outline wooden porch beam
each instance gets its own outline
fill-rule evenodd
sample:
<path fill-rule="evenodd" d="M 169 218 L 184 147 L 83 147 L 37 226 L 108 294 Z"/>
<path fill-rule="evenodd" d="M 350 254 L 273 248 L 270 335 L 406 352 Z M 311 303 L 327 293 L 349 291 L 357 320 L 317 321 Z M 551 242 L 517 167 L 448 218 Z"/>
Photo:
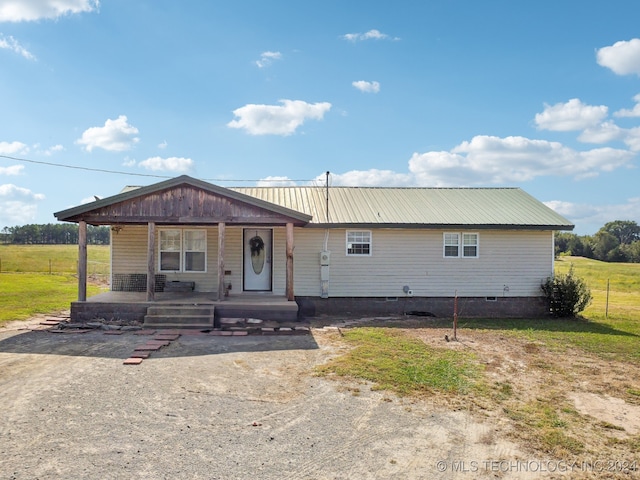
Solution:
<path fill-rule="evenodd" d="M 286 226 L 286 296 L 288 301 L 295 301 L 294 286 L 294 260 L 293 256 L 294 248 L 294 228 L 293 223 L 287 223 Z"/>
<path fill-rule="evenodd" d="M 222 301 L 225 297 L 225 287 L 224 283 L 225 269 L 224 259 L 225 241 L 225 229 L 226 225 L 223 221 L 218 224 L 218 253 L 217 257 L 218 277 L 218 300 Z"/>
<path fill-rule="evenodd" d="M 78 301 L 84 302 L 87 298 L 87 225 L 86 221 L 82 220 L 78 224 L 78 243 L 79 247 L 78 258 Z"/>
<path fill-rule="evenodd" d="M 156 226 L 154 222 L 148 222 L 148 234 L 147 257 L 147 274 L 146 295 L 147 301 L 154 301 L 155 297 L 155 271 L 156 267 L 155 248 Z"/>

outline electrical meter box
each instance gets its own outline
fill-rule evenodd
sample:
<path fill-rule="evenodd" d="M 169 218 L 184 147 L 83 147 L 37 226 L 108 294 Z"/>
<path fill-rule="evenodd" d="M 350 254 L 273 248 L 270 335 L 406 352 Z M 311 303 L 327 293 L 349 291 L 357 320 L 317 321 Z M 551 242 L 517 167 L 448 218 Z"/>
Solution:
<path fill-rule="evenodd" d="M 321 252 L 320 253 L 320 265 L 322 266 L 326 266 L 330 265 L 330 260 L 331 252 L 329 251 L 323 251 Z"/>

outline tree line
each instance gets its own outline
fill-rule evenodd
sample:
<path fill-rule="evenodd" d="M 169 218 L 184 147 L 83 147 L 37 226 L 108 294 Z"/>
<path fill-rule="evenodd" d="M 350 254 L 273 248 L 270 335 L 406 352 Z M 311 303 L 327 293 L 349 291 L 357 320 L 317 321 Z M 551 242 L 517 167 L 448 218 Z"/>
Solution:
<path fill-rule="evenodd" d="M 605 224 L 596 234 L 581 236 L 571 233 L 557 233 L 555 239 L 555 252 L 557 256 L 563 254 L 590 258 L 608 262 L 640 263 L 640 226 L 634 221 L 627 221 L 617 220 Z"/>
<path fill-rule="evenodd" d="M 78 244 L 78 224 L 64 224 L 31 224 L 20 226 L 8 227 L 4 227 L 0 234 L 1 242 L 7 244 Z M 108 226 L 95 226 L 87 225 L 87 243 L 95 245 L 108 245 L 110 242 L 110 234 Z"/>

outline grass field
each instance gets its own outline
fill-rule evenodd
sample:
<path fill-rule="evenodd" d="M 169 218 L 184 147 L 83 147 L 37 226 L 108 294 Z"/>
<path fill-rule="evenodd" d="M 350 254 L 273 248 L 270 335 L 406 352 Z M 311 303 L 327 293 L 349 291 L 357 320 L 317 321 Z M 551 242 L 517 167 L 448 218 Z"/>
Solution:
<path fill-rule="evenodd" d="M 77 271 L 78 247 L 74 245 L 0 245 L 0 325 L 9 321 L 26 319 L 36 314 L 65 310 L 69 309 L 70 302 L 77 299 L 78 281 L 75 275 Z M 109 274 L 109 247 L 89 245 L 87 253 L 88 257 L 88 271 L 90 278 L 104 280 Z M 98 284 L 90 281 L 87 287 L 87 295 L 94 295 L 103 290 Z"/>
<path fill-rule="evenodd" d="M 0 272 L 25 273 L 50 273 L 73 274 L 77 272 L 78 250 L 78 245 L 0 245 Z M 88 274 L 108 274 L 110 265 L 109 246 L 99 245 L 89 245 L 87 249 L 88 267 Z"/>
<path fill-rule="evenodd" d="M 375 389 L 389 390 L 403 396 L 428 397 L 456 409 L 463 408 L 491 412 L 505 422 L 503 434 L 518 441 L 536 453 L 561 458 L 589 454 L 608 454 L 633 459 L 640 451 L 640 435 L 624 435 L 625 427 L 579 414 L 570 395 L 596 394 L 601 399 L 614 397 L 631 405 L 640 405 L 640 281 L 640 264 L 610 264 L 582 258 L 562 257 L 556 262 L 556 273 L 565 273 L 573 266 L 574 274 L 585 280 L 593 296 L 592 302 L 580 318 L 490 319 L 459 319 L 458 334 L 462 342 L 443 342 L 444 333 L 451 335 L 452 319 L 404 320 L 378 327 L 344 329 L 335 342 L 346 347 L 346 352 L 318 368 L 318 374 L 332 378 L 342 378 L 368 382 Z M 621 411 L 616 416 L 627 415 Z"/>
<path fill-rule="evenodd" d="M 573 266 L 574 274 L 584 279 L 592 293 L 593 301 L 580 318 L 561 319 L 553 318 L 518 319 L 460 319 L 458 328 L 479 331 L 491 331 L 519 338 L 531 342 L 542 342 L 548 347 L 559 352 L 576 347 L 601 357 L 640 363 L 640 264 L 607 263 L 578 257 L 561 257 L 556 263 L 556 273 L 566 273 Z M 394 359 L 399 364 L 413 364 L 417 362 L 416 358 L 407 359 L 407 355 L 431 361 L 438 355 L 424 345 L 417 349 L 413 344 L 400 342 L 394 330 L 382 328 L 368 328 L 357 332 L 345 331 L 345 339 L 356 347 L 350 354 L 324 367 L 324 371 L 364 378 L 388 386 L 392 384 L 386 375 L 395 368 L 397 373 L 404 370 L 400 367 L 390 367 L 387 359 Z M 458 358 L 451 362 L 449 371 L 454 377 L 468 378 L 468 363 Z M 414 383 L 414 390 L 423 390 L 426 383 L 436 389 L 446 390 L 450 387 L 437 387 L 448 383 L 439 378 Z M 396 377 L 394 390 L 406 393 L 412 383 L 401 375 Z M 451 325 L 451 320 L 432 320 L 431 325 L 437 327 L 447 327 Z M 376 350 L 376 355 L 362 354 Z"/>

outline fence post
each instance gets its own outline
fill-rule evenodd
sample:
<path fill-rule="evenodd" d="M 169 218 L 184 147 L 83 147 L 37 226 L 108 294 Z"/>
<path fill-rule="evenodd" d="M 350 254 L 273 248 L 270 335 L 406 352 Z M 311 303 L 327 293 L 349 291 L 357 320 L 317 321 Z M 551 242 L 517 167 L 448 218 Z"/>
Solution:
<path fill-rule="evenodd" d="M 610 284 L 610 279 L 607 279 L 607 284 L 606 299 L 605 314 L 605 318 L 608 319 L 609 302 Z"/>

